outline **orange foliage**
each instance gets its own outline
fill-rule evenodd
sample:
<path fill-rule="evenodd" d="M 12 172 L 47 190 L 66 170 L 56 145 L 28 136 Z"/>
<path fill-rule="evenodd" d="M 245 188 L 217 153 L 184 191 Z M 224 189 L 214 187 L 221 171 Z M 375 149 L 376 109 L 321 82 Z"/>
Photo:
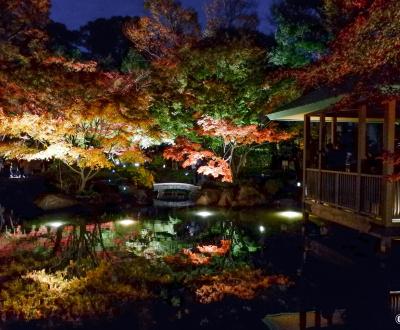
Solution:
<path fill-rule="evenodd" d="M 389 84 L 397 79 L 397 75 L 400 62 L 400 41 L 399 37 L 400 29 L 400 2 L 396 0 L 359 0 L 355 1 L 343 0 L 325 0 L 326 9 L 333 8 L 335 19 L 340 21 L 346 14 L 350 16 L 338 25 L 341 27 L 330 46 L 327 55 L 313 65 L 297 70 L 284 71 L 276 76 L 283 77 L 295 77 L 304 89 L 314 88 L 326 84 L 338 85 L 350 79 L 358 82 L 360 90 L 364 90 L 368 97 L 375 92 L 380 92 L 375 89 L 381 84 Z"/>
<path fill-rule="evenodd" d="M 202 284 L 196 291 L 196 295 L 199 301 L 204 304 L 220 301 L 227 295 L 235 296 L 241 299 L 249 300 L 254 298 L 260 290 L 265 289 L 274 285 L 287 286 L 291 284 L 288 278 L 282 275 L 266 276 L 262 274 L 260 270 L 251 270 L 247 268 L 233 271 L 226 271 L 219 275 L 209 276 L 205 276 L 200 280 L 208 284 Z"/>
<path fill-rule="evenodd" d="M 202 265 L 206 265 L 210 263 L 211 259 L 211 257 L 202 255 L 203 254 L 195 253 L 193 252 L 188 249 L 183 249 L 180 254 L 169 256 L 164 257 L 165 262 L 169 264 L 179 265 L 184 266 L 189 265 L 193 265 L 197 266 Z"/>
<path fill-rule="evenodd" d="M 183 249 L 183 254 L 187 256 L 188 260 L 189 263 L 195 265 L 202 265 L 209 264 L 211 258 L 198 253 L 194 253 L 189 250 L 191 249 Z"/>
<path fill-rule="evenodd" d="M 205 116 L 197 122 L 199 126 L 198 132 L 202 135 L 208 136 L 221 137 L 226 144 L 231 143 L 235 143 L 240 145 L 259 144 L 266 142 L 277 142 L 286 140 L 292 137 L 291 133 L 277 131 L 276 126 L 271 126 L 260 130 L 257 125 L 251 125 L 239 126 L 230 121 L 221 119 L 215 119 L 209 116 Z"/>
<path fill-rule="evenodd" d="M 51 65 L 55 64 L 57 65 L 61 65 L 69 71 L 80 72 L 95 72 L 97 67 L 97 63 L 95 61 L 79 62 L 71 60 L 67 60 L 66 58 L 62 57 L 56 57 L 52 56 L 45 59 L 43 63 L 45 65 Z"/>
<path fill-rule="evenodd" d="M 221 246 L 219 247 L 215 245 L 208 245 L 204 246 L 198 245 L 197 248 L 201 253 L 209 254 L 214 255 L 222 256 L 229 252 L 231 248 L 231 240 L 221 240 Z"/>
<path fill-rule="evenodd" d="M 136 48 L 153 61 L 169 65 L 176 61 L 170 61 L 175 55 L 178 49 L 190 44 L 200 36 L 200 28 L 197 19 L 197 14 L 194 10 L 183 8 L 179 1 L 161 0 L 145 0 L 145 6 L 150 13 L 150 17 L 141 17 L 125 24 L 124 31 L 125 35 L 133 42 Z"/>
<path fill-rule="evenodd" d="M 178 138 L 175 145 L 165 148 L 163 155 L 165 159 L 181 162 L 184 168 L 191 166 L 198 166 L 200 162 L 202 165 L 198 167 L 197 172 L 205 175 L 209 175 L 215 178 L 220 178 L 224 182 L 232 182 L 232 173 L 228 163 L 220 157 L 216 156 L 213 152 L 206 150 L 201 150 L 201 145 L 190 141 L 184 138 Z"/>

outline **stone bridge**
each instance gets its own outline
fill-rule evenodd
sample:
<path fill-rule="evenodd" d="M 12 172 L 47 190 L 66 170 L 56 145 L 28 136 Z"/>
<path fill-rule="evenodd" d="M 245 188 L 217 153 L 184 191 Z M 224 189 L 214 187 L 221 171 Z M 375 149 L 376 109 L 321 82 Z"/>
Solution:
<path fill-rule="evenodd" d="M 153 189 L 157 194 L 154 200 L 154 206 L 175 207 L 182 207 L 191 206 L 195 204 L 195 200 L 202 187 L 185 183 L 155 183 Z"/>

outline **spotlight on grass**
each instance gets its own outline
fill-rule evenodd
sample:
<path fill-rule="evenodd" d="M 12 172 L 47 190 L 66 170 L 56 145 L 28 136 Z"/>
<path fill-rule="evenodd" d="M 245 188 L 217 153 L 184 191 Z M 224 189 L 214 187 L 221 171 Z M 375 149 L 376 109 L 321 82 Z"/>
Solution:
<path fill-rule="evenodd" d="M 302 217 L 302 213 L 301 212 L 293 211 L 281 211 L 283 212 L 279 212 L 279 215 L 288 219 L 300 219 Z"/>
<path fill-rule="evenodd" d="M 200 211 L 196 212 L 196 215 L 200 216 L 204 218 L 208 217 L 212 215 L 213 215 L 213 213 L 209 211 Z"/>
<path fill-rule="evenodd" d="M 53 222 L 49 222 L 47 225 L 51 227 L 55 228 L 62 227 L 60 226 L 64 225 L 64 223 L 60 221 L 51 221 Z"/>
<path fill-rule="evenodd" d="M 136 222 L 135 220 L 129 219 L 122 219 L 124 220 L 119 220 L 118 223 L 119 224 L 123 226 L 130 226 L 135 224 Z"/>

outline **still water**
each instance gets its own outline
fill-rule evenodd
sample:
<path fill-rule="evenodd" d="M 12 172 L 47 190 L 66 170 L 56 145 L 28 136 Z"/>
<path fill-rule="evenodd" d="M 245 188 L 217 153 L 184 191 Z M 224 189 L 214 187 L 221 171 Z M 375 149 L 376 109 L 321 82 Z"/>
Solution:
<path fill-rule="evenodd" d="M 61 328 L 66 325 L 60 321 L 73 322 L 75 327 L 92 328 L 122 328 L 127 324 L 139 329 L 155 329 L 184 328 L 215 329 L 227 326 L 234 329 L 267 329 L 274 322 L 267 315 L 282 313 L 284 321 L 294 317 L 296 326 L 299 311 L 320 311 L 323 323 L 334 318 L 332 329 L 384 329 L 395 325 L 393 315 L 388 312 L 389 294 L 396 287 L 396 264 L 393 259 L 377 257 L 373 252 L 373 242 L 359 235 L 342 231 L 322 236 L 318 225 L 313 225 L 304 237 L 300 211 L 284 209 L 274 210 L 264 208 L 243 210 L 230 210 L 206 208 L 167 209 L 143 208 L 126 211 L 53 213 L 27 220 L 13 220 L 9 212 L 4 212 L 0 245 L 0 259 L 7 260 L 0 276 L 3 306 L 8 308 L 3 318 L 5 328 L 39 328 L 52 326 Z M 57 305 L 50 314 L 47 309 L 35 315 L 31 310 L 45 308 L 39 303 L 28 301 L 26 296 L 17 294 L 19 304 L 29 303 L 29 311 L 13 305 L 12 294 L 16 294 L 14 281 L 21 277 L 24 285 L 31 285 L 32 281 L 45 281 L 51 290 L 59 290 L 68 302 L 74 289 L 64 290 L 76 278 L 86 278 L 90 270 L 108 266 L 106 279 L 131 288 L 142 284 L 141 292 L 150 293 L 132 303 L 128 298 L 116 309 L 118 294 L 111 295 L 100 283 L 94 289 L 86 284 L 84 293 L 78 291 L 77 295 L 99 295 L 103 305 L 112 304 L 104 310 L 118 310 L 109 315 L 78 310 L 83 316 L 60 317 L 57 313 L 62 311 Z M 10 273 L 10 258 L 15 258 L 15 263 L 27 264 L 27 270 Z M 62 283 L 56 285 L 52 273 L 62 277 Z M 44 293 L 39 299 L 54 301 Z M 121 292 L 120 297 L 129 296 L 127 289 Z M 332 247 L 342 248 L 338 254 Z M 26 295 L 38 294 L 37 290 Z M 117 286 L 111 290 L 122 290 Z M 19 310 L 14 316 L 13 309 Z"/>

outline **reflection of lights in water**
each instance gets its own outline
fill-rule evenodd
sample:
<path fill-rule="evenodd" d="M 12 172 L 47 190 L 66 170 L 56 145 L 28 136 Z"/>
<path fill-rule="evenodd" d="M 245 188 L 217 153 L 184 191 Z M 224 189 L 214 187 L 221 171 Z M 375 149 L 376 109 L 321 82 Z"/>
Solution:
<path fill-rule="evenodd" d="M 47 225 L 51 227 L 57 228 L 63 225 L 63 222 L 59 221 L 52 221 L 54 222 L 49 222 Z"/>
<path fill-rule="evenodd" d="M 301 187 L 301 182 L 297 182 L 297 187 Z"/>
<path fill-rule="evenodd" d="M 136 223 L 136 221 L 131 219 L 125 219 L 123 220 L 119 220 L 118 223 L 124 226 L 128 226 L 132 225 Z"/>
<path fill-rule="evenodd" d="M 291 211 L 282 211 L 284 212 L 279 212 L 279 216 L 280 215 L 284 217 L 290 219 L 299 218 L 303 215 L 302 214 L 301 212 Z"/>
<path fill-rule="evenodd" d="M 265 232 L 265 227 L 261 225 L 259 226 L 259 230 L 261 233 Z"/>
<path fill-rule="evenodd" d="M 200 211 L 196 212 L 197 215 L 203 217 L 208 217 L 212 215 L 213 213 L 209 211 Z"/>

